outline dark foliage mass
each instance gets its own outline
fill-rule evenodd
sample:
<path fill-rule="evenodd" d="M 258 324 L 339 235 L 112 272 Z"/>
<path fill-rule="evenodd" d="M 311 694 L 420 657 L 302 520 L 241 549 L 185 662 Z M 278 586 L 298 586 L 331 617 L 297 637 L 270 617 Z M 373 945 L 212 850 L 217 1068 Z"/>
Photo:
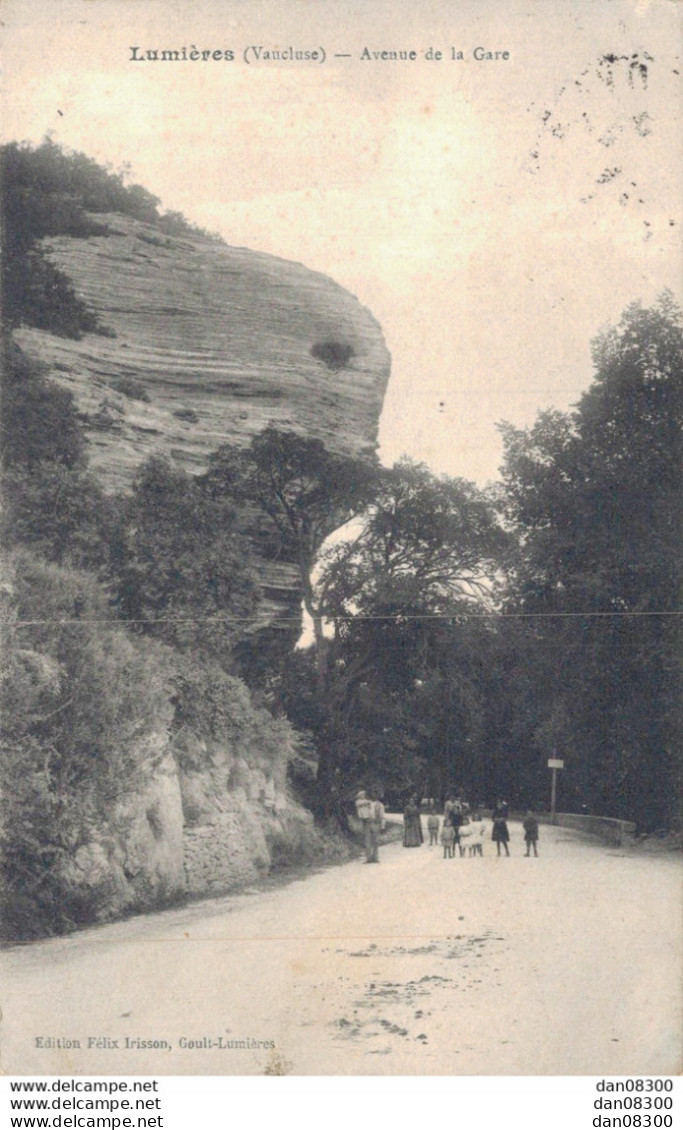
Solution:
<path fill-rule="evenodd" d="M 77 338 L 101 328 L 96 316 L 77 295 L 69 279 L 50 260 L 39 242 L 46 237 L 64 235 L 80 238 L 106 233 L 106 227 L 88 215 L 89 205 L 83 191 L 84 172 L 100 179 L 107 174 L 86 158 L 70 157 L 49 141 L 36 149 L 14 143 L 6 144 L 0 151 L 0 175 L 2 179 L 0 226 L 3 253 L 2 260 L 3 321 L 9 327 L 28 325 L 47 330 L 59 336 Z"/>
<path fill-rule="evenodd" d="M 459 480 L 440 479 L 406 461 L 387 471 L 373 468 L 368 498 L 346 540 L 319 555 L 302 553 L 302 530 L 285 500 L 306 499 L 291 466 L 286 487 L 272 474 L 261 479 L 261 505 L 291 541 L 316 634 L 309 662 L 290 663 L 270 682 L 295 723 L 317 735 L 319 806 L 343 805 L 359 782 L 379 784 L 400 801 L 413 792 L 439 797 L 463 789 L 478 803 L 504 794 L 520 806 L 547 807 L 548 757 L 565 759 L 559 803 L 568 809 L 634 819 L 642 831 L 679 824 L 681 802 L 678 603 L 681 589 L 681 427 L 683 411 L 683 338 L 680 313 L 668 294 L 652 309 L 630 306 L 621 322 L 594 343 L 595 380 L 572 413 L 544 412 L 530 430 L 503 427 L 505 454 L 502 484 L 488 495 Z M 320 489 L 322 477 L 313 460 L 308 467 Z"/>
<path fill-rule="evenodd" d="M 58 463 L 71 470 L 84 465 L 85 444 L 71 394 L 48 379 L 44 368 L 29 360 L 8 337 L 3 342 L 2 371 L 2 428 L 0 432 L 0 452 L 4 467 L 23 467 L 27 472 L 42 462 Z"/>
<path fill-rule="evenodd" d="M 5 327 L 31 326 L 46 330 L 58 336 L 77 339 L 88 333 L 108 334 L 94 313 L 77 293 L 67 276 L 51 262 L 42 241 L 54 237 L 88 238 L 106 234 L 109 230 L 104 216 L 109 213 L 119 213 L 156 227 L 165 234 L 201 233 L 176 213 L 160 214 L 159 199 L 139 185 L 126 185 L 124 173 L 110 172 L 82 153 L 68 152 L 48 139 L 38 147 L 12 142 L 0 147 L 0 238 L 2 242 L 2 316 Z"/>
<path fill-rule="evenodd" d="M 505 625 L 508 654 L 521 647 L 525 660 L 509 683 L 518 706 L 508 700 L 509 746 L 516 750 L 527 778 L 548 750 L 565 756 L 570 769 L 565 786 L 572 806 L 583 803 L 606 814 L 635 818 L 647 829 L 677 820 L 680 801 L 680 686 L 678 617 L 683 552 L 680 519 L 682 505 L 683 335 L 680 312 L 666 294 L 652 310 L 631 305 L 619 325 L 598 338 L 594 346 L 595 380 L 572 414 L 544 413 L 527 432 L 504 427 L 506 457 L 503 469 L 506 513 L 517 535 L 517 553 L 510 575 L 506 610 L 531 617 L 514 627 Z"/>
<path fill-rule="evenodd" d="M 48 561 L 88 568 L 98 566 L 106 559 L 112 506 L 88 468 L 80 422 L 71 394 L 49 379 L 42 367 L 30 360 L 6 337 L 2 349 L 2 427 L 0 431 L 0 450 L 2 469 L 2 515 L 0 519 L 0 537 L 6 549 L 22 545 L 30 547 Z"/>
<path fill-rule="evenodd" d="M 232 649 L 245 631 L 258 604 L 259 592 L 248 542 L 238 529 L 238 514 L 231 498 L 211 496 L 197 479 L 160 457 L 153 457 L 140 467 L 130 497 L 120 503 L 118 522 L 111 541 L 108 567 L 114 603 L 119 615 L 142 633 L 151 634 L 182 650 L 191 648 L 220 658 L 230 668 Z"/>

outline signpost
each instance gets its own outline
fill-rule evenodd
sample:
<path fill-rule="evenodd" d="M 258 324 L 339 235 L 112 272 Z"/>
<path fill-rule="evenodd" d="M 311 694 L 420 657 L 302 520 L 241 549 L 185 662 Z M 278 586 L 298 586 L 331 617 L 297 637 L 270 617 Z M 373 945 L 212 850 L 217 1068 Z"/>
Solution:
<path fill-rule="evenodd" d="M 551 786 L 551 822 L 554 826 L 556 822 L 556 802 L 557 780 L 557 771 L 564 769 L 564 760 L 556 758 L 549 758 L 547 764 L 552 771 Z"/>

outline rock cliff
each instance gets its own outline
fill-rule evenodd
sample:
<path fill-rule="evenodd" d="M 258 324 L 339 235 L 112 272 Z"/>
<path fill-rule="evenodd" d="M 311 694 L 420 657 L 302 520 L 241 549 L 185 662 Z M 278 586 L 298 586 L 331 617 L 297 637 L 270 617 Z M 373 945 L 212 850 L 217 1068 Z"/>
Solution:
<path fill-rule="evenodd" d="M 169 235 L 155 225 L 118 214 L 97 215 L 107 232 L 85 238 L 53 237 L 43 245 L 108 332 L 74 340 L 27 327 L 14 334 L 25 353 L 47 365 L 48 375 L 73 393 L 84 427 L 92 469 L 111 493 L 128 487 L 139 464 L 151 454 L 165 454 L 191 473 L 205 469 L 209 455 L 224 442 L 244 446 L 268 425 L 320 439 L 335 453 L 353 455 L 374 446 L 390 360 L 379 326 L 354 297 L 326 277 L 297 264 L 239 248 L 191 232 Z M 153 756 L 141 748 L 138 760 L 156 765 L 141 792 L 123 796 L 102 824 L 81 835 L 77 851 L 63 853 L 59 877 L 65 889 L 87 908 L 92 920 L 104 920 L 189 895 L 216 893 L 253 880 L 272 866 L 312 861 L 340 848 L 318 832 L 311 816 L 288 793 L 285 781 L 292 740 L 273 718 L 261 718 L 244 691 L 240 719 L 231 738 L 219 741 L 197 730 L 145 733 L 140 741 L 153 745 Z M 279 614 L 299 615 L 300 594 L 294 565 L 259 559 L 263 595 L 258 624 L 272 624 Z M 35 665 L 50 659 L 44 640 L 36 639 Z M 25 650 L 32 637 L 21 636 Z"/>
<path fill-rule="evenodd" d="M 167 734 L 146 734 L 144 744 L 156 754 L 156 764 L 141 792 L 122 795 L 103 824 L 92 826 L 72 855 L 64 856 L 58 870 L 63 889 L 85 906 L 89 920 L 107 921 L 129 913 L 153 909 L 190 897 L 217 895 L 256 881 L 273 869 L 317 863 L 348 854 L 348 846 L 317 830 L 311 814 L 293 799 L 286 787 L 286 766 L 291 750 L 284 734 L 277 749 L 240 748 L 240 744 L 216 743 L 186 731 L 169 747 Z M 193 768 L 188 768 L 188 760 L 197 759 Z"/>
<path fill-rule="evenodd" d="M 113 336 L 89 335 L 79 342 L 31 329 L 19 330 L 15 336 L 27 353 L 49 364 L 54 378 L 71 390 L 84 417 L 91 462 L 111 490 L 128 485 L 138 464 L 153 452 L 165 452 L 189 470 L 202 470 L 211 451 L 226 442 L 243 445 L 268 425 L 322 439 L 332 451 L 351 455 L 374 444 L 391 360 L 377 322 L 352 295 L 325 276 L 294 263 L 196 235 L 168 236 L 153 226 L 119 214 L 97 215 L 109 232 L 85 239 L 62 236 L 44 242 L 51 256 Z"/>
<path fill-rule="evenodd" d="M 191 472 L 204 470 L 209 455 L 224 442 L 244 446 L 268 425 L 321 439 L 334 453 L 352 455 L 375 445 L 381 407 L 389 373 L 390 357 L 377 322 L 355 297 L 327 277 L 298 264 L 189 232 L 171 236 L 153 225 L 117 213 L 96 215 L 108 234 L 79 238 L 60 236 L 44 241 L 44 247 L 112 336 L 88 335 L 79 341 L 24 327 L 14 335 L 27 354 L 49 365 L 50 376 L 72 392 L 83 420 L 91 465 L 110 492 L 129 486 L 137 466 L 152 453 L 163 453 Z M 261 558 L 259 567 L 263 596 L 257 623 L 265 626 L 279 616 L 298 615 L 300 598 L 294 566 Z"/>
<path fill-rule="evenodd" d="M 288 787 L 287 768 L 299 742 L 289 723 L 254 702 L 244 682 L 215 668 L 211 679 L 204 670 L 185 675 L 181 694 L 185 694 L 184 721 L 178 723 L 167 680 L 175 662 L 172 653 L 118 627 L 106 626 L 106 650 L 111 661 L 103 673 L 98 594 L 89 576 L 45 562 L 23 550 L 0 561 L 0 619 L 3 624 L 3 661 L 0 682 L 3 711 L 0 806 L 0 937 L 15 942 L 164 906 L 187 897 L 214 895 L 251 883 L 275 869 L 345 857 L 349 845 L 319 828 Z M 85 602 L 80 624 L 62 619 L 75 595 Z M 65 729 L 54 725 L 66 707 L 74 710 Z M 53 620 L 36 619 L 48 607 Z M 84 671 L 94 674 L 95 683 L 90 685 Z"/>

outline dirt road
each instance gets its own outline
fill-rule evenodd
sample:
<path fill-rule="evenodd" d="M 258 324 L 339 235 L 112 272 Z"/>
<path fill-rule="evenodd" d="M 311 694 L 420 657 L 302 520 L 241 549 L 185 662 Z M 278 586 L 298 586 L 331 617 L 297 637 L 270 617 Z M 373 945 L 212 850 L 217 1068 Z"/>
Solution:
<path fill-rule="evenodd" d="M 452 1074 L 482 1075 L 674 1073 L 682 1069 L 681 953 L 683 949 L 681 871 L 679 857 L 639 855 L 586 840 L 566 829 L 541 829 L 540 859 L 524 858 L 521 828 L 512 824 L 511 859 L 497 859 L 489 841 L 483 859 L 442 860 L 440 849 L 384 847 L 379 867 L 352 862 L 270 890 L 249 892 L 83 932 L 79 935 L 15 949 L 2 955 L 2 1071 L 12 1074 Z"/>

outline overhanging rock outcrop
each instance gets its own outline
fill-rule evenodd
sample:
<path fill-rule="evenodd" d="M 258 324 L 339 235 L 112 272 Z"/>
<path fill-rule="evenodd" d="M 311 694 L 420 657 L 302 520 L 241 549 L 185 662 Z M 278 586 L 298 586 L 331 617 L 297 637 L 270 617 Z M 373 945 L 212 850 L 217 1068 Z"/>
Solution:
<path fill-rule="evenodd" d="M 137 466 L 152 453 L 164 454 L 191 472 L 204 470 L 210 453 L 225 442 L 243 446 L 268 425 L 321 439 L 335 453 L 354 455 L 374 445 L 391 361 L 378 323 L 353 295 L 325 276 L 298 264 L 189 232 L 170 236 L 157 227 L 119 214 L 97 215 L 97 221 L 107 226 L 107 234 L 81 238 L 62 236 L 44 241 L 50 255 L 112 336 L 88 335 L 78 342 L 34 329 L 20 329 L 15 336 L 25 352 L 49 365 L 50 376 L 72 392 L 83 418 L 91 465 L 110 492 L 130 485 Z M 262 560 L 262 577 L 266 598 L 260 617 L 262 623 L 298 605 L 295 571 L 290 564 Z"/>
<path fill-rule="evenodd" d="M 352 455 L 374 444 L 391 361 L 378 323 L 356 298 L 330 279 L 299 264 L 195 235 L 168 236 L 150 225 L 119 215 L 97 216 L 109 229 L 109 234 L 82 239 L 60 237 L 45 242 L 52 259 L 69 277 L 80 294 L 114 336 L 89 335 L 77 342 L 40 331 L 23 329 L 15 336 L 27 353 L 48 362 L 56 379 L 75 394 L 79 408 L 85 415 L 91 462 L 111 490 L 128 484 L 138 464 L 151 453 L 162 451 L 192 471 L 204 468 L 209 453 L 224 442 L 243 445 L 269 424 L 323 440 L 331 450 Z"/>

